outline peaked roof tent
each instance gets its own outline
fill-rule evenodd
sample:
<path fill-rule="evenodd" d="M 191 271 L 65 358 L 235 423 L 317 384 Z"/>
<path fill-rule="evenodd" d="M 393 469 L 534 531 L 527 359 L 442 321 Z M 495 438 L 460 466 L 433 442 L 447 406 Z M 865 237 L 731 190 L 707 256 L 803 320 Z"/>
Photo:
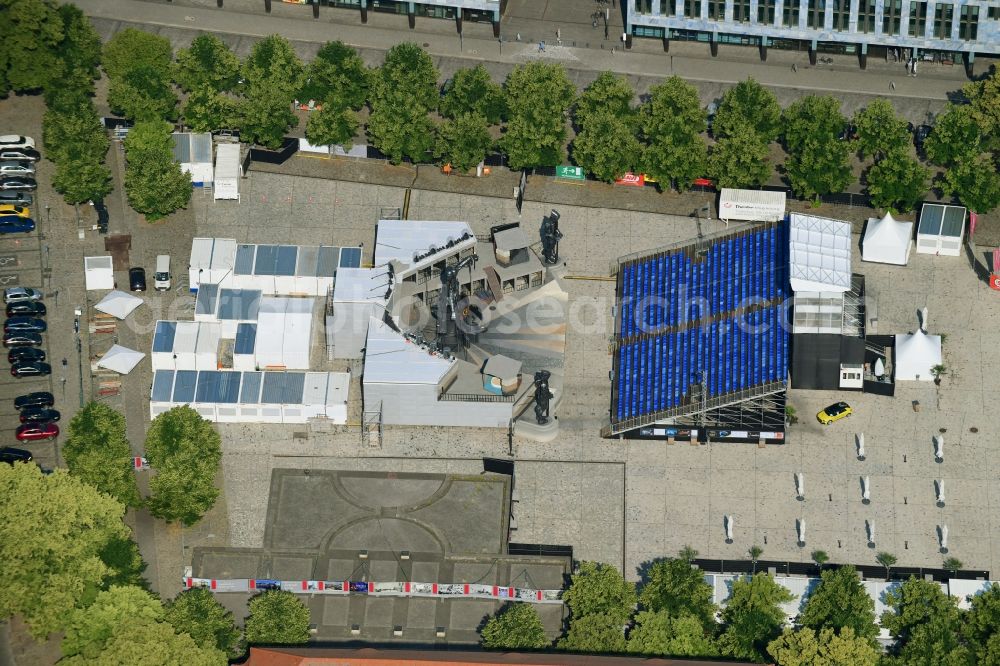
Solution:
<path fill-rule="evenodd" d="M 932 381 L 934 377 L 931 371 L 934 366 L 942 364 L 942 356 L 941 337 L 936 335 L 929 335 L 919 328 L 915 333 L 907 335 L 895 335 L 895 380 L 909 380 Z"/>
<path fill-rule="evenodd" d="M 122 291 L 118 290 L 113 290 L 94 306 L 96 310 L 112 315 L 121 320 L 124 319 L 143 303 L 142 299 Z"/>
<path fill-rule="evenodd" d="M 847 292 L 851 287 L 851 228 L 849 223 L 835 220 L 796 213 L 791 213 L 790 218 L 789 241 L 790 283 L 793 291 L 820 292 Z"/>
<path fill-rule="evenodd" d="M 897 221 L 888 213 L 882 218 L 868 218 L 862 245 L 862 261 L 902 265 L 907 265 L 913 241 L 913 222 Z"/>

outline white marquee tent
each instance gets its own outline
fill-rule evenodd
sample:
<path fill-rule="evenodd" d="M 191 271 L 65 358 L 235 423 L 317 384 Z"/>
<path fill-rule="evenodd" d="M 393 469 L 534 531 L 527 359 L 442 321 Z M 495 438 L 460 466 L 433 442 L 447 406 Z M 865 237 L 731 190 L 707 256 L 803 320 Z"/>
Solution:
<path fill-rule="evenodd" d="M 121 374 L 128 374 L 145 356 L 145 354 L 116 344 L 114 344 L 97 363 L 98 367 L 108 369 Z"/>
<path fill-rule="evenodd" d="M 941 336 L 927 335 L 922 329 L 914 333 L 895 336 L 895 380 L 909 380 L 930 381 L 934 379 L 931 369 L 942 362 Z"/>
<path fill-rule="evenodd" d="M 913 222 L 897 221 L 888 213 L 882 218 L 868 218 L 862 245 L 862 261 L 902 265 L 907 265 L 913 242 Z"/>
<path fill-rule="evenodd" d="M 119 319 L 124 319 L 143 303 L 142 299 L 122 291 L 118 290 L 112 291 L 94 306 L 97 311 L 112 315 Z"/>

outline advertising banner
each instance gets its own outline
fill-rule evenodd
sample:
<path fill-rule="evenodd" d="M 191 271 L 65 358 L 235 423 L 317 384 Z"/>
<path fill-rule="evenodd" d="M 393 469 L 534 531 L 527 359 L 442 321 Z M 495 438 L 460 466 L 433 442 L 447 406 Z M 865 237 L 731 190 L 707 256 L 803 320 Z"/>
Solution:
<path fill-rule="evenodd" d="M 629 186 L 642 187 L 645 183 L 645 174 L 635 174 L 627 171 L 622 177 L 616 180 L 616 184 Z"/>
<path fill-rule="evenodd" d="M 562 179 L 583 181 L 586 178 L 585 173 L 582 167 L 574 166 L 556 166 L 556 178 Z"/>

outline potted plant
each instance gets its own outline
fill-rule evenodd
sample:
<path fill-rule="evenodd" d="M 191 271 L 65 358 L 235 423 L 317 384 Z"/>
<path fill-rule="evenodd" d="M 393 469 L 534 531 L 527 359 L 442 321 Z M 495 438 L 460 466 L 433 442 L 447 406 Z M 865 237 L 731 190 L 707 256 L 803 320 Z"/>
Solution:
<path fill-rule="evenodd" d="M 935 385 L 940 385 L 941 381 L 941 377 L 948 372 L 945 366 L 941 364 L 933 365 L 930 370 L 933 377 Z"/>

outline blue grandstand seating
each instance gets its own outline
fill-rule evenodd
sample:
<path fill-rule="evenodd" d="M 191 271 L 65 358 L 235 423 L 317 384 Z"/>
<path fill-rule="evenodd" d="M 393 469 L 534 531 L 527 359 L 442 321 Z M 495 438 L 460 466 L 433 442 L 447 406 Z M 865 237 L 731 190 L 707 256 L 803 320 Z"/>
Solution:
<path fill-rule="evenodd" d="M 729 235 L 712 242 L 702 257 L 691 246 L 634 260 L 624 265 L 621 271 L 615 415 L 619 421 L 688 404 L 691 387 L 703 382 L 710 398 L 786 379 L 788 332 L 781 328 L 783 301 L 788 292 L 787 243 L 787 224 L 776 223 Z"/>

